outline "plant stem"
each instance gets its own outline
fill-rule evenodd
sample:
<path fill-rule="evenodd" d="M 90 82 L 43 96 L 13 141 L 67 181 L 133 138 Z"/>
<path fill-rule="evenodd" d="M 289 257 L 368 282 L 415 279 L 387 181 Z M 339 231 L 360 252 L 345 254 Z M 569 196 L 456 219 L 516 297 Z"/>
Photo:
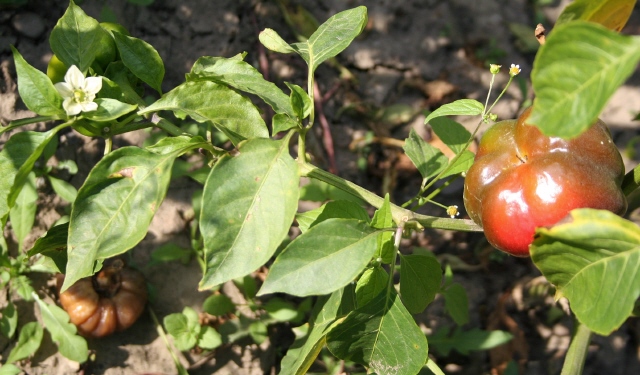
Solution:
<path fill-rule="evenodd" d="M 105 143 L 104 156 L 108 155 L 111 152 L 112 148 L 112 138 L 110 137 L 106 138 L 105 139 Z"/>
<path fill-rule="evenodd" d="M 566 355 L 564 364 L 560 375 L 578 375 L 582 374 L 584 366 L 592 332 L 589 328 L 579 322 L 577 318 L 574 318 L 574 330 L 572 339 Z"/>
<path fill-rule="evenodd" d="M 398 225 L 404 222 L 407 228 L 412 226 L 411 223 L 416 223 L 412 227 L 424 227 L 463 231 L 482 231 L 482 228 L 470 220 L 460 219 L 443 218 L 419 214 L 391 203 L 391 210 L 394 222 Z M 365 201 L 376 208 L 380 208 L 384 202 L 383 198 L 356 184 L 314 166 L 308 163 L 302 162 L 298 162 L 299 170 L 301 175 L 319 180 L 346 192 Z"/>

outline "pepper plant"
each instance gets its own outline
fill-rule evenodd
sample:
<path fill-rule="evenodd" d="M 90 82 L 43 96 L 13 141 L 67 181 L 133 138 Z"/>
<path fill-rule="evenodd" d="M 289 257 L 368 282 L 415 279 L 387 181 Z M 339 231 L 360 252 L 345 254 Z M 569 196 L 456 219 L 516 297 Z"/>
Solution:
<path fill-rule="evenodd" d="M 30 183 L 35 165 L 63 128 L 105 140 L 104 156 L 92 169 L 73 201 L 68 223 L 53 226 L 26 254 L 51 260 L 48 269 L 65 274 L 62 292 L 79 280 L 99 271 L 104 260 L 126 253 L 144 238 L 151 220 L 165 196 L 175 160 L 186 153 L 200 152 L 206 166 L 198 230 L 203 244 L 201 290 L 209 290 L 231 280 L 239 280 L 265 265 L 270 269 L 256 296 L 284 293 L 297 297 L 316 296 L 305 334 L 297 340 L 281 363 L 282 374 L 304 374 L 325 346 L 338 358 L 357 362 L 376 374 L 416 374 L 425 366 L 438 375 L 443 372 L 429 356 L 428 340 L 411 315 L 422 312 L 439 293 L 453 295 L 461 289 L 443 279 L 440 263 L 427 252 L 399 253 L 402 234 L 427 228 L 461 231 L 482 231 L 472 220 L 458 218 L 457 206 L 444 206 L 441 217 L 418 214 L 416 208 L 435 201 L 438 181 L 464 175 L 475 159 L 468 147 L 476 135 L 446 116 L 458 115 L 478 116 L 478 125 L 495 120 L 488 102 L 465 99 L 441 106 L 425 120 L 455 155 L 451 160 L 412 131 L 403 148 L 424 178 L 413 199 L 402 206 L 314 165 L 307 154 L 307 135 L 315 124 L 314 74 L 319 65 L 338 55 L 361 33 L 367 22 L 367 9 L 362 6 L 333 15 L 304 41 L 289 44 L 272 29 L 261 31 L 259 41 L 271 51 L 299 56 L 308 66 L 306 88 L 286 82 L 286 91 L 267 80 L 240 54 L 229 58 L 204 56 L 197 60 L 181 85 L 162 93 L 164 65 L 156 50 L 144 41 L 128 35 L 127 30 L 98 23 L 72 2 L 51 33 L 50 43 L 54 56 L 46 74 L 32 67 L 14 47 L 13 51 L 21 99 L 38 117 L 14 121 L 0 130 L 4 133 L 34 122 L 48 121 L 54 125 L 44 132 L 16 131 L 3 146 L 0 156 L 0 218 L 3 228 L 10 219 L 14 231 L 32 210 L 13 215 Z M 538 229 L 530 251 L 533 262 L 557 289 L 557 297 L 567 297 L 576 318 L 576 332 L 562 373 L 580 374 L 591 332 L 606 335 L 618 328 L 630 315 L 639 296 L 640 227 L 607 211 L 580 208 L 556 225 Z M 636 1 L 576 1 L 568 7 L 536 56 L 531 77 L 536 96 L 529 121 L 547 136 L 574 138 L 594 123 L 610 96 L 629 77 L 640 58 L 640 37 L 618 35 Z M 314 211 L 298 213 L 298 202 L 305 192 L 300 183 L 302 177 L 349 194 L 349 199 L 332 199 Z M 80 340 L 61 309 L 40 301 L 46 328 L 62 326 L 53 337 L 62 351 Z M 160 129 L 167 134 L 151 146 L 112 148 L 113 136 L 146 128 Z M 637 190 L 640 176 L 635 170 L 626 175 L 621 188 L 628 197 Z M 273 110 L 274 115 L 266 120 L 246 94 L 257 97 Z M 175 124 L 186 117 L 198 122 L 199 132 L 188 132 Z M 216 133 L 228 138 L 230 147 L 220 147 L 211 141 Z M 159 98 L 151 102 L 142 98 L 145 88 L 154 90 Z M 297 225 L 301 233 L 289 243 L 287 236 L 292 225 Z M 172 328 L 181 316 L 167 318 Z M 8 261 L 7 248 L 3 243 L 3 259 Z M 180 347 L 194 346 L 195 337 Z M 521 71 L 512 65 L 511 78 Z M 366 205 L 377 209 L 371 218 Z M 453 319 L 464 322 L 464 311 Z M 505 232 L 512 223 L 503 222 Z"/>

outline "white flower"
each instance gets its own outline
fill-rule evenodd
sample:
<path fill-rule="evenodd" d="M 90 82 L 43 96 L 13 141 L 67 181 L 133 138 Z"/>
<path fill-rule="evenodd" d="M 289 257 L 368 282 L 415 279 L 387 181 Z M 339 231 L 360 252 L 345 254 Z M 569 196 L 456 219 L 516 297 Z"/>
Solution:
<path fill-rule="evenodd" d="M 519 65 L 513 64 L 512 63 L 509 72 L 509 73 L 512 77 L 518 75 L 521 71 Z"/>
<path fill-rule="evenodd" d="M 447 213 L 452 219 L 460 215 L 460 213 L 458 210 L 458 206 L 456 205 L 451 205 L 453 206 L 449 206 L 446 211 Z"/>
<path fill-rule="evenodd" d="M 80 70 L 73 64 L 68 70 L 64 78 L 64 82 L 59 82 L 54 85 L 56 89 L 64 99 L 63 106 L 68 116 L 74 116 L 82 112 L 94 111 L 99 107 L 94 101 L 96 94 L 101 90 L 102 84 L 102 77 L 91 77 L 85 78 Z"/>

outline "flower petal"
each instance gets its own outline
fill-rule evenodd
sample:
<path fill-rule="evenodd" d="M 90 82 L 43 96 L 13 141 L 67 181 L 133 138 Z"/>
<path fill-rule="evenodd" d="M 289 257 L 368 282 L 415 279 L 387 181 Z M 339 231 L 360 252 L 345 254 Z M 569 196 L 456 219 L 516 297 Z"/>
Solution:
<path fill-rule="evenodd" d="M 65 75 L 64 79 L 73 89 L 82 88 L 84 85 L 85 78 L 81 71 L 73 64 L 68 70 Z"/>
<path fill-rule="evenodd" d="M 77 102 L 71 97 L 64 100 L 63 104 L 63 108 L 64 108 L 68 116 L 74 116 L 78 114 L 82 111 L 82 106 L 81 104 Z"/>
<path fill-rule="evenodd" d="M 83 112 L 85 112 L 94 111 L 98 109 L 98 104 L 94 102 L 87 102 L 79 104 L 81 107 Z"/>
<path fill-rule="evenodd" d="M 59 82 L 55 84 L 54 85 L 54 86 L 63 99 L 65 99 L 73 96 L 73 88 L 68 83 L 64 82 Z"/>
<path fill-rule="evenodd" d="M 89 77 L 85 79 L 83 89 L 88 96 L 97 94 L 101 89 L 102 87 L 102 78 L 100 77 Z"/>

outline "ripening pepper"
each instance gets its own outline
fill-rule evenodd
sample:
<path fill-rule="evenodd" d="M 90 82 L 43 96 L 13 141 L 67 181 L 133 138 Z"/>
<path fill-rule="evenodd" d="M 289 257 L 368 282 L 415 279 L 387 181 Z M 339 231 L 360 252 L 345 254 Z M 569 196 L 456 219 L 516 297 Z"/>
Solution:
<path fill-rule="evenodd" d="M 471 219 L 482 227 L 488 242 L 498 249 L 516 256 L 528 256 L 536 227 L 553 225 L 575 208 L 605 209 L 623 215 L 628 204 L 620 187 L 625 171 L 621 155 L 612 140 L 608 127 L 599 119 L 590 128 L 579 136 L 570 140 L 545 136 L 535 127 L 526 123 L 531 111 L 528 107 L 517 120 L 508 120 L 497 123 L 487 130 L 481 139 L 474 163 L 466 175 L 464 187 L 464 205 Z"/>

